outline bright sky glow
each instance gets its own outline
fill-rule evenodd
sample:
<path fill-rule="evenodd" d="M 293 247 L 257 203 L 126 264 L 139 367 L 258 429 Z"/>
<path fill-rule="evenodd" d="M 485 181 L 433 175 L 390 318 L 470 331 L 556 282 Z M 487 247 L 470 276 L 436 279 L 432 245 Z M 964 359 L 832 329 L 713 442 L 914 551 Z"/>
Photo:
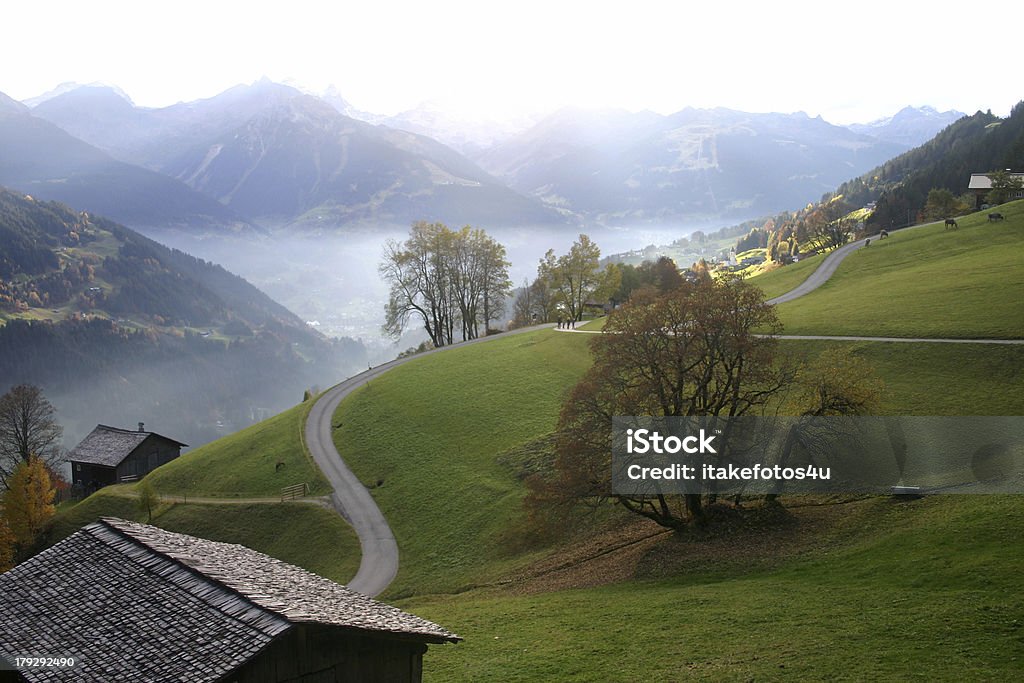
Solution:
<path fill-rule="evenodd" d="M 4 35 L 0 45 L 0 91 L 18 100 L 35 96 L 65 81 L 113 83 L 125 90 L 138 105 L 159 106 L 211 96 L 235 84 L 252 82 L 264 76 L 320 91 L 332 83 L 356 107 L 377 113 L 395 113 L 429 100 L 463 115 L 498 119 L 570 105 L 673 112 L 686 107 L 724 106 L 749 111 L 805 111 L 836 123 L 872 120 L 914 103 L 967 112 L 985 108 L 1003 116 L 1024 94 L 1010 90 L 1014 75 L 998 76 L 998 69 L 1017 63 L 1016 42 L 976 27 L 964 7 L 931 3 L 867 0 L 852 3 L 778 2 L 581 2 L 560 0 L 367 2 L 289 0 L 269 3 L 212 0 L 163 2 L 88 0 L 57 1 L 13 2 L 4 7 Z M 1018 3 L 998 0 L 984 5 L 983 16 L 998 22 L 1024 19 Z"/>

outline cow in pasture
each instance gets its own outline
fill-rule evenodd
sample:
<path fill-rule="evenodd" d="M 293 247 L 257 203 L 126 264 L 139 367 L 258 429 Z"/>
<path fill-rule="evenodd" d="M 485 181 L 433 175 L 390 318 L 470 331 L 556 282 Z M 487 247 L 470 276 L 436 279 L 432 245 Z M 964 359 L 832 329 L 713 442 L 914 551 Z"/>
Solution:
<path fill-rule="evenodd" d="M 952 218 L 946 218 L 945 221 L 945 229 L 951 228 L 955 230 L 959 228 L 956 220 Z"/>
<path fill-rule="evenodd" d="M 1004 220 L 1004 216 L 1000 213 L 988 213 L 988 222 L 999 221 Z"/>

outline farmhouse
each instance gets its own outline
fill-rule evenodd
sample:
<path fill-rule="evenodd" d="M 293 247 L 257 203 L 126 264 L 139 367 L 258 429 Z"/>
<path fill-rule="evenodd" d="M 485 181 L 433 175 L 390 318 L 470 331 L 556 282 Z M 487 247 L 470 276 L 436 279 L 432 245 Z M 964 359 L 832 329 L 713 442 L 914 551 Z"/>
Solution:
<path fill-rule="evenodd" d="M 979 173 L 973 173 L 970 179 L 968 189 L 975 197 L 975 209 L 980 208 L 985 201 L 985 196 L 992 190 L 992 180 L 989 174 Z M 1024 188 L 1012 194 L 1008 200 L 1014 200 L 1024 198 Z M 1024 182 L 1024 173 L 1008 173 L 1009 177 L 1014 178 L 1020 181 Z"/>
<path fill-rule="evenodd" d="M 316 681 L 421 681 L 422 656 L 429 643 L 457 642 L 461 638 L 438 625 L 379 602 L 336 583 L 242 546 L 201 539 L 115 518 L 103 518 L 0 576 L 0 665 L 27 656 L 72 657 L 75 664 L 61 668 L 20 669 L 17 680 L 34 681 L 170 681 L 250 683 Z"/>
<path fill-rule="evenodd" d="M 71 464 L 73 485 L 93 489 L 120 482 L 137 480 L 158 467 L 180 456 L 180 449 L 188 445 L 156 433 L 144 431 L 144 423 L 139 423 L 138 430 L 134 431 L 99 425 L 69 453 L 68 459 Z"/>

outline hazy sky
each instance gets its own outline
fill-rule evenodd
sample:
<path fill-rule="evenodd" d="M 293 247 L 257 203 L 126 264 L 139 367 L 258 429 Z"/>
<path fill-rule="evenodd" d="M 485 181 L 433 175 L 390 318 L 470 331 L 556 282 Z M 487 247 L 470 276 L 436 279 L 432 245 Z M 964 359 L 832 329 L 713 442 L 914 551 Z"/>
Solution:
<path fill-rule="evenodd" d="M 259 79 L 290 80 L 317 92 L 332 83 L 359 109 L 391 114 L 428 99 L 468 115 L 501 118 L 518 112 L 547 110 L 567 104 L 672 112 L 687 106 L 722 106 L 751 111 L 806 111 L 838 123 L 871 120 L 913 103 L 971 112 L 989 108 L 1003 116 L 1024 94 L 1008 87 L 1016 78 L 997 76 L 998 68 L 1017 63 L 1016 43 L 1003 31 L 982 28 L 1024 19 L 1018 3 L 995 0 L 974 11 L 939 3 L 863 0 L 855 2 L 649 2 L 630 0 L 611 3 L 550 0 L 374 2 L 279 0 L 273 3 L 176 0 L 172 2 L 79 0 L 64 2 L 39 1 L 7 3 L 0 49 L 0 91 L 20 100 L 37 95 L 64 81 L 103 81 L 121 86 L 139 105 L 158 106 L 214 95 L 232 85 Z"/>

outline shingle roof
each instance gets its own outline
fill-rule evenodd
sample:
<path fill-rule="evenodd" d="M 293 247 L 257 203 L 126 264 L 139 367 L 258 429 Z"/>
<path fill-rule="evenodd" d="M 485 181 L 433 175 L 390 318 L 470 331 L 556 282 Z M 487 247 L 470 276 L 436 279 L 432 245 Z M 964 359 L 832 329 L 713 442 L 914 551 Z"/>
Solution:
<path fill-rule="evenodd" d="M 372 599 L 336 583 L 243 546 L 206 540 L 114 518 L 104 518 L 0 576 L 0 657 L 75 655 L 80 663 L 72 670 L 54 669 L 24 672 L 28 681 L 214 681 L 244 663 L 292 625 L 305 622 L 432 642 L 458 641 L 459 637 L 438 625 Z"/>
<path fill-rule="evenodd" d="M 121 429 L 100 424 L 73 449 L 68 454 L 68 461 L 88 463 L 113 467 L 118 465 L 149 436 L 156 436 L 182 446 L 188 445 L 152 432 L 128 430 Z"/>
<path fill-rule="evenodd" d="M 979 173 L 971 174 L 968 189 L 992 189 L 992 181 L 989 174 Z M 1012 177 L 1024 179 L 1024 173 L 1010 173 L 1009 175 Z"/>

